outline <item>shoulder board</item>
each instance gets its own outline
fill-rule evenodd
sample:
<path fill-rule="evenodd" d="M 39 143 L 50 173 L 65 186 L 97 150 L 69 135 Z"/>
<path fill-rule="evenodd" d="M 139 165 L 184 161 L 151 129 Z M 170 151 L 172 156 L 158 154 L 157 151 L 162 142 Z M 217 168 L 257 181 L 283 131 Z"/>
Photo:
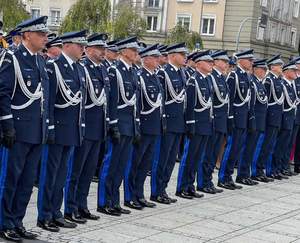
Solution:
<path fill-rule="evenodd" d="M 46 62 L 50 64 L 55 62 L 55 60 L 53 59 L 51 59 Z"/>

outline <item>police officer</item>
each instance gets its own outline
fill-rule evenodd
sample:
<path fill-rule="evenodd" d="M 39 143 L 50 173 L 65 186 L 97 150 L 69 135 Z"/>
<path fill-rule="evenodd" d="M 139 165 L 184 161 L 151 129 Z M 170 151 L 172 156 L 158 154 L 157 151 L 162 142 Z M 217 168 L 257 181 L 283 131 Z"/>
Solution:
<path fill-rule="evenodd" d="M 111 90 L 109 102 L 110 126 L 109 135 L 110 133 L 111 142 L 108 147 L 108 153 L 105 158 L 101 168 L 99 179 L 98 198 L 98 207 L 97 211 L 110 215 L 119 216 L 122 214 L 128 214 L 132 211 L 122 208 L 120 205 L 120 197 L 119 188 L 124 177 L 126 167 L 132 148 L 132 142 L 138 143 L 139 139 L 139 122 L 137 106 L 138 94 L 138 80 L 136 72 L 133 69 L 132 65 L 138 53 L 139 46 L 136 37 L 132 37 L 119 41 L 117 45 L 120 52 L 120 60 L 114 65 L 109 68 L 109 77 Z"/>
<path fill-rule="evenodd" d="M 75 148 L 73 158 L 70 159 L 68 167 L 68 174 L 65 191 L 66 195 L 65 212 L 65 218 L 76 223 L 85 223 L 86 219 L 95 220 L 99 219 L 99 217 L 90 213 L 88 209 L 87 200 L 89 192 L 89 187 L 97 165 L 99 156 L 100 146 L 105 137 L 106 122 L 107 106 L 106 96 L 108 98 L 109 86 L 109 81 L 106 69 L 101 63 L 104 59 L 107 34 L 98 34 L 96 33 L 88 37 L 88 43 L 85 52 L 87 57 L 84 62 L 86 77 L 86 89 L 87 91 L 85 107 L 85 134 L 83 142 L 81 146 Z"/>
<path fill-rule="evenodd" d="M 158 46 L 158 50 L 160 51 L 161 55 L 159 58 L 159 64 L 158 69 L 164 68 L 162 67 L 168 63 L 168 52 L 166 51 L 168 46 L 169 45 L 164 45 L 162 44 Z"/>
<path fill-rule="evenodd" d="M 117 41 L 115 40 L 108 42 L 107 43 L 105 55 L 105 59 L 103 60 L 103 64 L 107 69 L 117 60 L 119 55 L 118 50 L 119 52 L 117 45 L 116 46 Z"/>
<path fill-rule="evenodd" d="M 265 80 L 264 85 L 265 85 L 268 98 L 268 105 L 266 121 L 266 125 L 265 134 L 263 142 L 257 161 L 257 165 L 265 165 L 266 169 L 266 175 L 272 179 L 275 178 L 277 179 L 288 178 L 280 173 L 272 172 L 272 167 L 275 167 L 272 164 L 272 159 L 270 159 L 273 153 L 274 147 L 278 134 L 282 122 L 283 104 L 284 100 L 284 96 L 281 77 L 283 61 L 281 59 L 280 55 L 276 55 L 267 61 L 267 64 L 269 68 L 269 72 Z"/>
<path fill-rule="evenodd" d="M 255 185 L 256 182 L 250 181 L 250 166 L 251 168 L 251 179 L 255 179 L 255 181 L 269 182 L 269 180 L 264 174 L 262 165 L 256 165 L 257 156 L 261 147 L 261 145 L 265 128 L 267 108 L 268 106 L 268 99 L 265 88 L 263 82 L 266 75 L 267 69 L 266 63 L 267 59 L 259 59 L 253 62 L 253 73 L 251 76 L 251 98 L 249 116 L 254 116 L 250 120 L 248 126 L 247 138 L 242 156 L 240 165 L 238 169 L 238 177 L 248 182 L 249 185 Z"/>
<path fill-rule="evenodd" d="M 15 51 L 17 50 L 22 41 L 21 35 L 18 30 L 18 28 L 16 28 L 12 30 L 9 32 L 9 36 L 10 35 L 12 39 L 12 43 L 9 47 L 8 49 L 14 52 Z"/>
<path fill-rule="evenodd" d="M 195 61 L 194 63 L 193 58 L 197 53 L 198 52 L 193 52 L 187 56 L 187 62 L 185 70 L 186 79 L 188 80 L 194 73 L 195 71 Z"/>
<path fill-rule="evenodd" d="M 227 125 L 229 105 L 229 90 L 226 81 L 226 74 L 228 67 L 229 58 L 227 55 L 227 51 L 220 51 L 213 52 L 211 56 L 214 60 L 214 66 L 211 73 L 210 77 L 213 89 L 213 100 L 212 98 L 213 106 L 214 128 L 212 136 L 209 138 L 203 161 L 203 165 L 207 165 L 203 169 L 203 182 L 201 190 L 206 193 L 213 194 L 220 193 L 224 191 L 215 187 L 212 181 L 212 176 L 221 148 L 222 144 L 227 133 Z"/>
<path fill-rule="evenodd" d="M 60 210 L 63 202 L 63 192 L 66 180 L 67 172 L 67 164 L 71 154 L 75 146 L 80 146 L 83 138 L 84 129 L 85 125 L 84 120 L 84 113 L 85 77 L 85 73 L 83 67 L 78 62 L 82 55 L 86 41 L 86 31 L 64 33 L 61 37 L 63 44 L 62 54 L 55 60 L 48 61 L 47 67 L 50 83 L 50 120 L 49 127 L 50 131 L 49 136 L 51 140 L 45 150 L 42 160 L 39 186 L 38 201 L 38 219 L 37 226 L 49 231 L 55 232 L 59 231 L 59 227 L 74 228 L 76 224 L 65 220 Z"/>
<path fill-rule="evenodd" d="M 203 164 L 203 159 L 208 139 L 212 132 L 212 90 L 211 81 L 208 76 L 211 73 L 213 65 L 213 59 L 210 55 L 210 50 L 199 52 L 198 53 L 194 55 L 193 60 L 196 66 L 196 71 L 188 81 L 187 84 L 187 99 L 186 116 L 187 136 L 184 149 L 185 151 L 180 165 L 178 174 L 176 195 L 185 199 L 199 198 L 203 197 L 203 194 L 197 194 L 194 186 L 195 176 L 197 172 L 197 189 L 203 189 L 203 178 L 204 180 L 203 169 L 208 166 Z"/>
<path fill-rule="evenodd" d="M 289 165 L 289 158 L 287 161 L 285 158 L 286 153 L 290 154 L 291 150 L 289 147 L 289 142 L 292 138 L 292 133 L 296 115 L 296 106 L 297 108 L 296 101 L 297 103 L 296 93 L 294 88 L 293 83 L 297 76 L 296 75 L 297 65 L 296 67 L 295 62 L 291 62 L 283 66 L 282 71 L 283 69 L 282 84 L 284 96 L 283 111 L 282 122 L 276 143 L 272 160 L 272 164 L 274 165 L 273 171 L 277 174 L 277 173 L 281 173 L 286 176 L 292 176 Z"/>
<path fill-rule="evenodd" d="M 3 193 L 1 193 L 1 213 L 0 220 L 1 236 L 8 240 L 19 241 L 23 238 L 28 239 L 35 239 L 37 235 L 26 231 L 22 223 L 31 195 L 38 164 L 42 151 L 42 143 L 46 143 L 48 130 L 48 112 L 49 82 L 44 60 L 37 52 L 43 49 L 47 41 L 47 16 L 42 17 L 27 20 L 19 24 L 19 30 L 22 35 L 22 43 L 15 52 L 8 51 L 5 56 L 0 72 L 0 118 L 3 130 L 3 144 L 5 148 L 2 155 L 1 186 Z"/>
<path fill-rule="evenodd" d="M 251 48 L 250 50 L 242 51 L 236 54 L 235 56 L 237 60 L 237 66 L 236 70 L 231 72 L 228 77 L 227 80 L 230 96 L 228 128 L 228 135 L 226 147 L 221 164 L 221 167 L 219 171 L 219 179 L 218 186 L 231 190 L 243 188 L 241 186 L 235 184 L 232 179 L 232 175 L 234 171 L 234 167 L 239 161 L 246 135 L 248 121 L 249 103 L 251 95 L 249 78 L 248 73 L 252 68 L 253 51 Z M 244 181 L 237 178 L 236 182 L 244 184 Z"/>
<path fill-rule="evenodd" d="M 187 50 L 186 49 L 185 43 L 173 44 L 167 48 L 169 63 L 164 66 L 163 68 L 158 71 L 158 76 L 164 90 L 166 119 L 166 130 L 161 138 L 160 145 L 156 147 L 160 149 L 158 157 L 154 160 L 152 169 L 151 180 L 151 195 L 150 200 L 166 204 L 174 203 L 178 200 L 169 197 L 166 191 L 167 186 L 171 176 L 175 163 L 181 137 L 185 131 L 184 111 L 185 89 L 186 80 L 184 72 L 182 68 L 184 64 Z"/>
<path fill-rule="evenodd" d="M 294 145 L 295 145 L 294 162 L 294 173 L 300 173 L 300 134 L 299 129 L 300 123 L 300 57 L 298 57 L 294 60 L 297 67 L 297 77 L 293 82 L 297 97 L 297 108 L 296 117 L 295 121 L 293 135 L 294 133 L 295 137 L 293 141 L 291 141 L 290 147 Z M 298 132 L 295 131 L 297 131 L 298 129 Z"/>
<path fill-rule="evenodd" d="M 62 42 L 60 38 L 61 37 L 56 37 L 48 41 L 46 45 L 46 58 L 47 62 L 49 60 L 58 58 L 61 54 L 62 50 Z"/>
<path fill-rule="evenodd" d="M 155 71 L 158 65 L 158 61 L 160 54 L 157 48 L 157 44 L 145 48 L 140 51 L 139 54 L 142 59 L 142 68 L 138 74 L 141 87 L 140 118 L 141 139 L 140 143 L 135 145 L 133 152 L 132 159 L 128 164 L 125 177 L 125 205 L 134 209 L 141 209 L 144 207 L 148 207 L 152 208 L 157 205 L 146 200 L 144 194 L 144 183 L 148 172 L 151 168 L 155 153 L 155 146 L 158 138 L 161 133 L 163 112 L 162 105 L 162 92 L 161 85 Z"/>

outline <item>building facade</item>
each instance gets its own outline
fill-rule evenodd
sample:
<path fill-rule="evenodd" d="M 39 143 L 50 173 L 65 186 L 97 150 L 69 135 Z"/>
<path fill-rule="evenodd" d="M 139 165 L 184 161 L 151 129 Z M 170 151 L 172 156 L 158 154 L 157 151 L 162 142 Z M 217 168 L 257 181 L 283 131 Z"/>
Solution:
<path fill-rule="evenodd" d="M 26 7 L 26 11 L 30 13 L 32 17 L 37 17 L 45 15 L 48 16 L 48 24 L 51 31 L 58 31 L 59 28 L 63 19 L 66 15 L 71 6 L 77 1 L 75 0 L 23 0 L 23 4 L 24 3 Z"/>

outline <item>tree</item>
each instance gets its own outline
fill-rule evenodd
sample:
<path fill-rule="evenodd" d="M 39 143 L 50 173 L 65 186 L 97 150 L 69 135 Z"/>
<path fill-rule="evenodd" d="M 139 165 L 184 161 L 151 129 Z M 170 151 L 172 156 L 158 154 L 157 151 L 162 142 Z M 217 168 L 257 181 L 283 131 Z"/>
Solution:
<path fill-rule="evenodd" d="M 134 11 L 133 7 L 129 4 L 119 4 L 117 7 L 117 13 L 115 17 L 113 18 L 112 27 L 112 34 L 115 39 L 119 38 L 123 38 L 127 37 L 131 35 L 135 35 L 141 39 L 142 35 L 146 32 L 146 21 L 139 15 Z"/>
<path fill-rule="evenodd" d="M 203 43 L 200 34 L 196 32 L 192 31 L 188 31 L 188 29 L 180 25 L 176 25 L 172 30 L 171 28 L 169 35 L 167 36 L 166 43 L 167 44 L 177 43 L 184 42 L 187 44 L 188 49 L 193 50 L 196 48 L 203 48 Z"/>
<path fill-rule="evenodd" d="M 88 29 L 91 32 L 106 32 L 109 26 L 110 14 L 110 0 L 78 0 L 70 9 L 67 14 L 67 15 L 64 19 L 59 32 L 65 32 L 84 29 Z"/>
<path fill-rule="evenodd" d="M 30 17 L 28 13 L 26 12 L 25 7 L 20 0 L 0 0 L 0 15 L 2 12 L 3 16 L 3 30 L 7 31 L 7 32 L 16 27 L 17 24 Z"/>

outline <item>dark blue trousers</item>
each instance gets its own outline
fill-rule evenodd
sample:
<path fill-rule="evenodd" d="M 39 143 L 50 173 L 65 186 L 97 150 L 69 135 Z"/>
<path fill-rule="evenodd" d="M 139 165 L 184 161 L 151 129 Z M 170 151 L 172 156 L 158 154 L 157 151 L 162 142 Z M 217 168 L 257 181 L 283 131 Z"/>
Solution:
<path fill-rule="evenodd" d="M 234 167 L 240 159 L 243 148 L 246 135 L 246 129 L 235 128 L 233 132 L 232 136 L 228 136 L 226 146 L 221 163 L 221 167 L 219 171 L 219 182 L 224 183 L 232 181 L 232 176 L 234 172 Z"/>
<path fill-rule="evenodd" d="M 179 147 L 180 139 L 183 134 L 177 133 L 171 133 L 169 132 L 161 137 L 159 157 L 157 160 L 154 160 L 152 169 L 151 180 L 151 196 L 156 197 L 164 194 L 171 176 L 172 172 L 174 168 Z"/>
<path fill-rule="evenodd" d="M 255 144 L 255 149 L 253 157 L 251 164 L 251 177 L 253 177 L 265 175 L 264 173 L 265 165 L 264 163 L 260 164 L 258 162 L 258 157 L 262 148 L 262 147 L 264 140 L 265 135 L 264 132 L 260 132 L 259 135 L 259 136 Z"/>
<path fill-rule="evenodd" d="M 121 135 L 120 143 L 116 144 L 109 143 L 108 152 L 105 156 L 105 158 L 100 170 L 98 189 L 98 206 L 102 207 L 107 206 L 115 207 L 120 205 L 120 196 L 119 189 L 124 177 L 127 164 L 130 157 L 130 153 L 132 149 L 132 136 L 127 136 Z"/>
<path fill-rule="evenodd" d="M 283 163 L 285 165 L 285 169 L 290 169 L 289 163 L 290 159 L 290 155 L 294 145 L 296 141 L 297 136 L 299 129 L 299 125 L 294 124 L 291 136 L 289 142 L 288 147 L 284 154 Z"/>
<path fill-rule="evenodd" d="M 216 131 L 209 137 L 204 156 L 203 164 L 205 164 L 205 172 L 203 169 L 203 176 L 204 174 L 203 181 L 203 187 L 212 187 L 213 185 L 212 179 L 213 179 L 212 175 L 214 171 L 218 157 L 219 154 L 224 140 L 225 134 L 221 132 Z"/>
<path fill-rule="evenodd" d="M 70 156 L 73 153 L 74 147 L 70 146 L 59 145 L 53 144 L 55 145 L 47 145 L 44 147 L 43 156 L 41 164 L 41 169 L 39 186 L 38 201 L 38 219 L 43 221 L 44 220 L 48 220 L 61 218 L 63 216 L 60 210 L 62 205 L 64 192 L 64 188 L 66 180 L 67 172 L 67 167 Z"/>
<path fill-rule="evenodd" d="M 23 225 L 22 221 L 25 215 L 27 206 L 31 196 L 34 183 L 37 172 L 38 162 L 40 159 L 42 151 L 42 145 L 37 145 L 21 142 L 16 142 L 10 150 L 3 148 L 2 151 L 2 156 L 0 180 L 0 229 L 12 229 L 16 227 L 22 227 Z"/>
<path fill-rule="evenodd" d="M 262 172 L 263 166 L 264 165 L 266 165 L 266 174 L 268 177 L 271 173 L 272 174 L 272 166 L 270 158 L 272 155 L 274 148 L 274 144 L 276 143 L 278 132 L 278 128 L 273 126 L 267 126 L 266 129 L 264 139 L 261 150 L 258 157 L 257 162 L 257 175 L 262 175 L 263 171 Z M 267 162 L 270 161 L 269 163 Z"/>
<path fill-rule="evenodd" d="M 288 164 L 289 163 L 285 161 L 285 154 L 288 149 L 289 149 L 289 145 L 292 135 L 292 130 L 281 129 L 279 132 L 278 136 L 273 155 L 272 160 L 273 173 L 279 173 L 283 171 L 283 170 L 287 170 L 289 169 Z"/>
<path fill-rule="evenodd" d="M 98 162 L 101 143 L 101 141 L 94 141 L 85 139 L 80 147 L 75 147 L 74 152 L 69 161 L 67 178 L 65 188 L 65 213 L 72 213 L 77 211 L 81 209 L 88 209 L 87 200 L 88 195 L 91 182 Z"/>
<path fill-rule="evenodd" d="M 156 135 L 142 135 L 140 143 L 133 148 L 132 158 L 127 165 L 125 177 L 124 182 L 125 201 L 129 202 L 130 201 L 137 201 L 137 199 L 144 199 L 144 183 L 147 177 L 147 173 L 151 168 L 155 150 L 155 146 L 158 136 Z"/>
<path fill-rule="evenodd" d="M 197 173 L 197 183 L 198 187 L 201 186 L 203 179 L 203 158 L 205 151 L 207 142 L 209 136 L 203 135 L 195 135 L 191 140 L 187 138 L 185 139 L 185 143 L 183 156 L 180 165 L 178 173 L 177 182 L 177 192 L 182 192 L 183 190 L 188 191 L 195 191 L 194 184 Z"/>
<path fill-rule="evenodd" d="M 249 178 L 250 176 L 250 169 L 255 153 L 257 142 L 259 138 L 260 132 L 258 131 L 254 131 L 256 132 L 248 132 L 246 141 L 244 146 L 245 146 L 242 154 L 241 157 L 240 164 L 239 162 L 237 177 L 240 178 Z"/>

